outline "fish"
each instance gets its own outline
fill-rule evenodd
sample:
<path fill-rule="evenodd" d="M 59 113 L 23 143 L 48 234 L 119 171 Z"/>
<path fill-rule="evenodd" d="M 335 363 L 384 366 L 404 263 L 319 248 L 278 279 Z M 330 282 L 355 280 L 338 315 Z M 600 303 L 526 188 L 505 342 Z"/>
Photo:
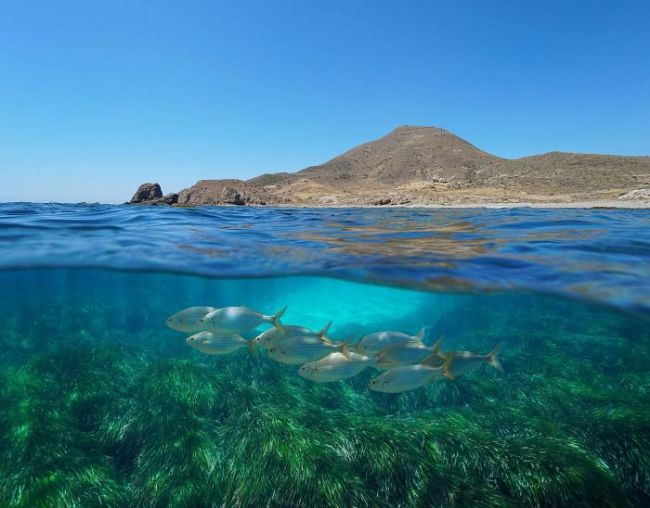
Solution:
<path fill-rule="evenodd" d="M 398 344 L 409 342 L 422 342 L 426 332 L 426 327 L 423 327 L 414 337 L 401 332 L 391 331 L 377 332 L 363 336 L 352 349 L 357 353 L 369 356 L 376 354 L 384 348 Z"/>
<path fill-rule="evenodd" d="M 276 344 L 289 338 L 295 338 L 300 336 L 318 338 L 327 338 L 326 335 L 332 323 L 331 321 L 325 325 L 321 331 L 315 332 L 305 327 L 293 325 L 284 325 L 284 334 L 280 332 L 277 328 L 269 328 L 254 338 L 258 346 L 269 348 Z"/>
<path fill-rule="evenodd" d="M 271 323 L 280 333 L 284 333 L 284 328 L 280 319 L 286 310 L 286 306 L 273 315 L 264 315 L 254 310 L 247 307 L 239 306 L 241 307 L 226 307 L 216 309 L 203 317 L 200 321 L 205 330 L 220 334 L 227 333 L 242 333 L 257 327 L 265 323 Z"/>
<path fill-rule="evenodd" d="M 186 338 L 186 342 L 190 347 L 207 354 L 216 355 L 227 354 L 233 352 L 247 346 L 251 353 L 255 353 L 255 348 L 256 344 L 251 340 L 247 340 L 237 334 L 216 334 L 207 331 L 203 331 Z"/>
<path fill-rule="evenodd" d="M 444 365 L 439 367 L 432 367 L 424 362 L 419 364 L 398 366 L 390 369 L 384 372 L 370 382 L 368 388 L 373 391 L 388 393 L 400 393 L 421 387 L 433 381 L 446 377 L 452 379 L 455 377 L 451 374 L 450 367 L 455 359 L 453 353 L 448 355 Z"/>
<path fill-rule="evenodd" d="M 183 309 L 166 319 L 167 326 L 177 331 L 188 333 L 200 332 L 206 330 L 205 325 L 200 321 L 203 317 L 216 309 L 214 307 L 200 306 Z"/>
<path fill-rule="evenodd" d="M 458 376 L 466 374 L 486 363 L 501 372 L 504 372 L 502 365 L 498 358 L 498 355 L 502 348 L 502 343 L 498 343 L 491 352 L 486 355 L 480 355 L 467 351 L 456 351 L 448 353 L 441 353 L 442 356 L 454 355 L 454 361 L 450 371 L 454 376 Z"/>
<path fill-rule="evenodd" d="M 268 350 L 269 357 L 278 362 L 291 365 L 298 365 L 318 360 L 334 352 L 340 352 L 347 355 L 347 343 L 335 343 L 328 339 L 302 336 L 287 339 L 276 344 Z"/>
<path fill-rule="evenodd" d="M 376 361 L 376 367 L 380 369 L 386 369 L 399 366 L 415 364 L 419 363 L 425 358 L 430 356 L 435 358 L 434 353 L 438 353 L 442 337 L 432 346 L 427 346 L 420 341 L 411 341 L 395 344 L 387 347 L 379 351 L 374 357 Z M 444 359 L 440 364 L 444 363 Z"/>
<path fill-rule="evenodd" d="M 374 365 L 374 360 L 370 357 L 357 354 L 348 350 L 345 352 L 335 352 L 328 355 L 317 361 L 307 363 L 301 366 L 297 374 L 306 379 L 317 382 L 334 382 L 350 378 L 358 374 L 366 368 Z M 344 349 L 348 348 L 345 345 Z"/>

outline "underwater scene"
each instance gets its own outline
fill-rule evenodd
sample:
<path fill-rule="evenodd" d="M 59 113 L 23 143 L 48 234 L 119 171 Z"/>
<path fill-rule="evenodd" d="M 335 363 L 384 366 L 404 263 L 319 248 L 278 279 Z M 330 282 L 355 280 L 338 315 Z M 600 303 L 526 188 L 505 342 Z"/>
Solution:
<path fill-rule="evenodd" d="M 0 217 L 0 507 L 36 507 L 427 506 L 648 506 L 650 495 L 650 213 L 638 210 L 491 210 L 353 209 L 322 210 L 211 208 L 183 209 L 89 205 L 1 204 Z"/>

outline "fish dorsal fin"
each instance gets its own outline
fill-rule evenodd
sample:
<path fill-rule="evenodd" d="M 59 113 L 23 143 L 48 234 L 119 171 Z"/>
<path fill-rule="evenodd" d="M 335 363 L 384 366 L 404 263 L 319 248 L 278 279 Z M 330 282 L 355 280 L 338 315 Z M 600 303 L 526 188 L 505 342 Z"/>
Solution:
<path fill-rule="evenodd" d="M 334 342 L 330 339 L 324 336 L 317 335 L 315 338 L 319 341 L 325 344 L 330 345 L 334 344 Z"/>
<path fill-rule="evenodd" d="M 419 332 L 415 335 L 415 338 L 420 341 L 424 341 L 423 340 L 426 334 L 427 328 L 428 327 L 422 327 Z"/>
<path fill-rule="evenodd" d="M 330 326 L 331 328 L 332 321 L 330 320 L 322 329 L 318 334 L 318 335 L 320 338 L 324 338 L 329 330 Z"/>
<path fill-rule="evenodd" d="M 349 359 L 352 359 L 350 352 L 349 345 L 349 341 L 344 341 L 346 342 L 342 342 L 339 346 L 339 352 Z"/>
<path fill-rule="evenodd" d="M 437 354 L 441 352 L 441 344 L 443 340 L 444 336 L 445 335 L 440 335 L 439 339 L 433 344 L 433 354 Z"/>
<path fill-rule="evenodd" d="M 451 380 L 454 380 L 455 378 L 454 374 L 451 372 L 450 368 L 455 358 L 455 352 L 451 352 L 446 355 L 446 360 L 443 366 L 442 367 L 442 372 L 443 376 L 444 376 Z"/>
<path fill-rule="evenodd" d="M 444 356 L 438 352 L 434 350 L 433 352 L 428 355 L 422 360 L 421 359 L 420 364 L 425 366 L 432 367 L 439 367 L 441 359 L 446 361 L 446 356 Z"/>

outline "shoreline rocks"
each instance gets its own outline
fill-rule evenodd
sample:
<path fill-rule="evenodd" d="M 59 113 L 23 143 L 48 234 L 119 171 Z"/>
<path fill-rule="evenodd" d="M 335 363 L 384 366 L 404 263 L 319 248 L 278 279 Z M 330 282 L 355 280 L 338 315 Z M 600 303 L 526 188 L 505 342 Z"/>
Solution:
<path fill-rule="evenodd" d="M 161 187 L 158 183 L 145 183 L 140 185 L 130 201 L 126 204 L 163 205 L 174 205 L 178 203 L 178 193 L 171 193 L 163 195 Z"/>

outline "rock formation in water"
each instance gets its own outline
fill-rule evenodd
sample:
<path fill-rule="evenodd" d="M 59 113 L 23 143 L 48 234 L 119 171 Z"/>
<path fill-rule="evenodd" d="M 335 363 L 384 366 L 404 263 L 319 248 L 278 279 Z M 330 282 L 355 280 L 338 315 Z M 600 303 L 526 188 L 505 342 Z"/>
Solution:
<path fill-rule="evenodd" d="M 327 206 L 360 205 L 384 206 L 388 205 L 475 204 L 533 202 L 566 202 L 625 199 L 646 199 L 648 194 L 637 190 L 650 187 L 650 157 L 614 156 L 554 152 L 511 160 L 498 157 L 485 152 L 446 130 L 433 127 L 402 126 L 380 139 L 359 146 L 323 164 L 310 167 L 294 173 L 265 174 L 249 180 L 202 180 L 178 193 L 178 205 L 187 206 L 206 204 Z"/>
<path fill-rule="evenodd" d="M 128 204 L 142 204 L 157 205 L 161 204 L 172 205 L 177 204 L 178 200 L 178 193 L 172 193 L 165 195 L 163 195 L 160 185 L 157 183 L 145 183 L 140 185 Z"/>

